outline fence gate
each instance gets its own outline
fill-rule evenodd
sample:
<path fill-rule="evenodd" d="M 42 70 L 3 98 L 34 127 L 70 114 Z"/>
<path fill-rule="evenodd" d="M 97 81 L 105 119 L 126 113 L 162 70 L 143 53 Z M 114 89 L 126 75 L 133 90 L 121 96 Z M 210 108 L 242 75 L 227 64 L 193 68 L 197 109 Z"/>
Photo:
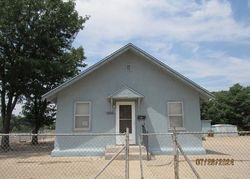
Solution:
<path fill-rule="evenodd" d="M 93 178 L 93 179 L 97 179 L 105 170 L 108 166 L 109 167 L 112 162 L 118 157 L 120 153 L 124 151 L 125 153 L 125 179 L 129 179 L 129 128 L 126 128 L 125 139 L 125 141 L 123 147 L 110 159 L 107 163 Z"/>

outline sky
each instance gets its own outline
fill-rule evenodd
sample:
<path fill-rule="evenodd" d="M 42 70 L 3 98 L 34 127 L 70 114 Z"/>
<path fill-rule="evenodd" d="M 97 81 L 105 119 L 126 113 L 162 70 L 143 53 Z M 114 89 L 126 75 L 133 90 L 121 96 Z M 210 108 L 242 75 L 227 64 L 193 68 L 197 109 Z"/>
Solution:
<path fill-rule="evenodd" d="M 87 58 L 86 63 L 90 66 L 116 50 L 130 42 L 149 53 L 185 76 L 202 86 L 211 91 L 225 90 L 237 82 L 244 85 L 250 85 L 250 0 L 211 0 L 209 1 L 197 0 L 113 0 L 76 0 L 76 8 L 81 16 L 89 15 L 90 19 L 86 22 L 85 27 L 78 35 L 73 46 L 83 46 L 85 50 L 85 54 Z"/>
<path fill-rule="evenodd" d="M 76 47 L 83 46 L 85 51 L 86 61 L 88 67 L 92 65 L 128 43 L 132 43 L 155 57 L 198 84 L 210 91 L 226 90 L 235 83 L 239 83 L 245 86 L 250 84 L 250 0 L 212 0 L 208 1 L 202 0 L 101 0 L 76 0 L 76 8 L 81 16 L 89 15 L 90 19 L 86 23 L 84 29 L 78 33 L 73 45 Z M 14 113 L 17 114 L 21 111 L 21 105 L 17 105 Z"/>

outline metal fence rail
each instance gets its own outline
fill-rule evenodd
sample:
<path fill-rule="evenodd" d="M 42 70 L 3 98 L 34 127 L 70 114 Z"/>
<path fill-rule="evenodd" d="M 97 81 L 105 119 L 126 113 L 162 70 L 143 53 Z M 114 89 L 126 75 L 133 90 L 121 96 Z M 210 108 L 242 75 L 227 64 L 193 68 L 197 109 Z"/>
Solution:
<path fill-rule="evenodd" d="M 39 141 L 39 145 L 32 145 L 31 142 L 33 134 L 0 134 L 0 141 L 3 136 L 9 136 L 10 142 L 10 150 L 6 152 L 0 147 L 0 178 L 9 179 L 20 179 L 61 178 L 119 178 L 143 178 L 147 179 L 152 178 L 210 178 L 249 178 L 250 174 L 250 131 L 236 132 L 211 133 L 179 131 L 176 132 L 172 131 L 167 133 L 143 133 L 137 136 L 138 149 L 138 153 L 135 145 L 129 145 L 129 134 L 95 133 L 90 133 L 40 134 L 36 135 Z M 115 145 L 117 138 L 123 140 L 122 145 Z M 146 148 L 143 139 L 147 139 Z M 149 154 L 150 157 L 147 156 L 146 149 Z"/>

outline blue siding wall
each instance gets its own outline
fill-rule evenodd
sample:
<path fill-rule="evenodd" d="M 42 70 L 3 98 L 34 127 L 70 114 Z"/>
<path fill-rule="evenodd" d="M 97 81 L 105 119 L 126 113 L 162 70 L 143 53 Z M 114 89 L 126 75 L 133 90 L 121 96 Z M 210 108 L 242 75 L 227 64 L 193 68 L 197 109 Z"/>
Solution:
<path fill-rule="evenodd" d="M 146 116 L 146 127 L 149 132 L 168 132 L 167 102 L 171 100 L 178 100 L 183 101 L 184 119 L 184 126 L 187 131 L 200 131 L 201 127 L 199 97 L 199 93 L 170 75 L 154 64 L 131 51 L 127 51 L 118 57 L 67 88 L 60 92 L 57 97 L 57 109 L 56 133 L 69 133 L 76 132 L 73 130 L 74 110 L 74 105 L 75 101 L 91 101 L 92 105 L 91 118 L 91 130 L 86 132 L 111 133 L 115 133 L 115 114 L 107 114 L 110 109 L 110 103 L 107 97 L 125 85 L 144 95 L 141 105 L 141 114 Z M 81 149 L 90 147 L 94 147 L 103 149 L 107 144 L 115 144 L 115 137 L 111 137 L 107 140 L 101 140 L 94 137 L 89 137 L 87 141 L 82 137 L 75 137 L 73 141 L 64 140 L 64 137 L 58 137 L 55 146 L 54 155 L 59 155 L 60 151 L 68 149 Z M 159 137 L 149 140 L 152 150 L 162 149 L 172 145 L 170 139 L 164 139 L 164 143 Z M 187 147 L 201 147 L 201 140 L 188 138 L 196 142 L 181 142 Z M 140 134 L 140 125 L 136 119 L 136 133 Z M 131 70 L 127 71 L 127 64 L 131 65 Z M 137 104 L 136 102 L 136 115 L 138 115 Z"/>

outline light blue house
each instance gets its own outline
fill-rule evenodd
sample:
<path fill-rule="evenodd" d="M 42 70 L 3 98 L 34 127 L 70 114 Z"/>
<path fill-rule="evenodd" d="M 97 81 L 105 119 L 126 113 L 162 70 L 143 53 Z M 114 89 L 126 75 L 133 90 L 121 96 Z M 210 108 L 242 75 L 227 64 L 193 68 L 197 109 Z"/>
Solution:
<path fill-rule="evenodd" d="M 130 130 L 130 144 L 138 144 L 138 136 L 141 131 L 141 123 L 138 119 L 138 116 L 145 117 L 145 126 L 148 132 L 153 133 L 167 133 L 175 126 L 177 130 L 194 131 L 201 131 L 200 108 L 200 99 L 208 100 L 212 95 L 207 90 L 201 87 L 144 51 L 130 43 L 116 51 L 96 64 L 90 67 L 79 75 L 68 81 L 44 95 L 43 98 L 56 103 L 57 107 L 56 133 L 119 133 L 124 132 L 127 126 Z M 87 139 L 81 136 L 75 136 L 69 140 L 62 136 L 57 136 L 55 144 L 55 148 L 51 154 L 55 156 L 76 155 L 99 155 L 103 153 L 106 146 L 120 144 L 121 140 L 117 137 L 110 137 L 106 140 L 97 136 L 92 136 Z M 153 136 L 149 138 L 149 151 L 155 153 L 168 152 L 172 150 L 172 145 L 170 136 Z M 179 139 L 185 151 L 192 153 L 204 153 L 201 138 L 190 135 L 180 137 Z"/>

